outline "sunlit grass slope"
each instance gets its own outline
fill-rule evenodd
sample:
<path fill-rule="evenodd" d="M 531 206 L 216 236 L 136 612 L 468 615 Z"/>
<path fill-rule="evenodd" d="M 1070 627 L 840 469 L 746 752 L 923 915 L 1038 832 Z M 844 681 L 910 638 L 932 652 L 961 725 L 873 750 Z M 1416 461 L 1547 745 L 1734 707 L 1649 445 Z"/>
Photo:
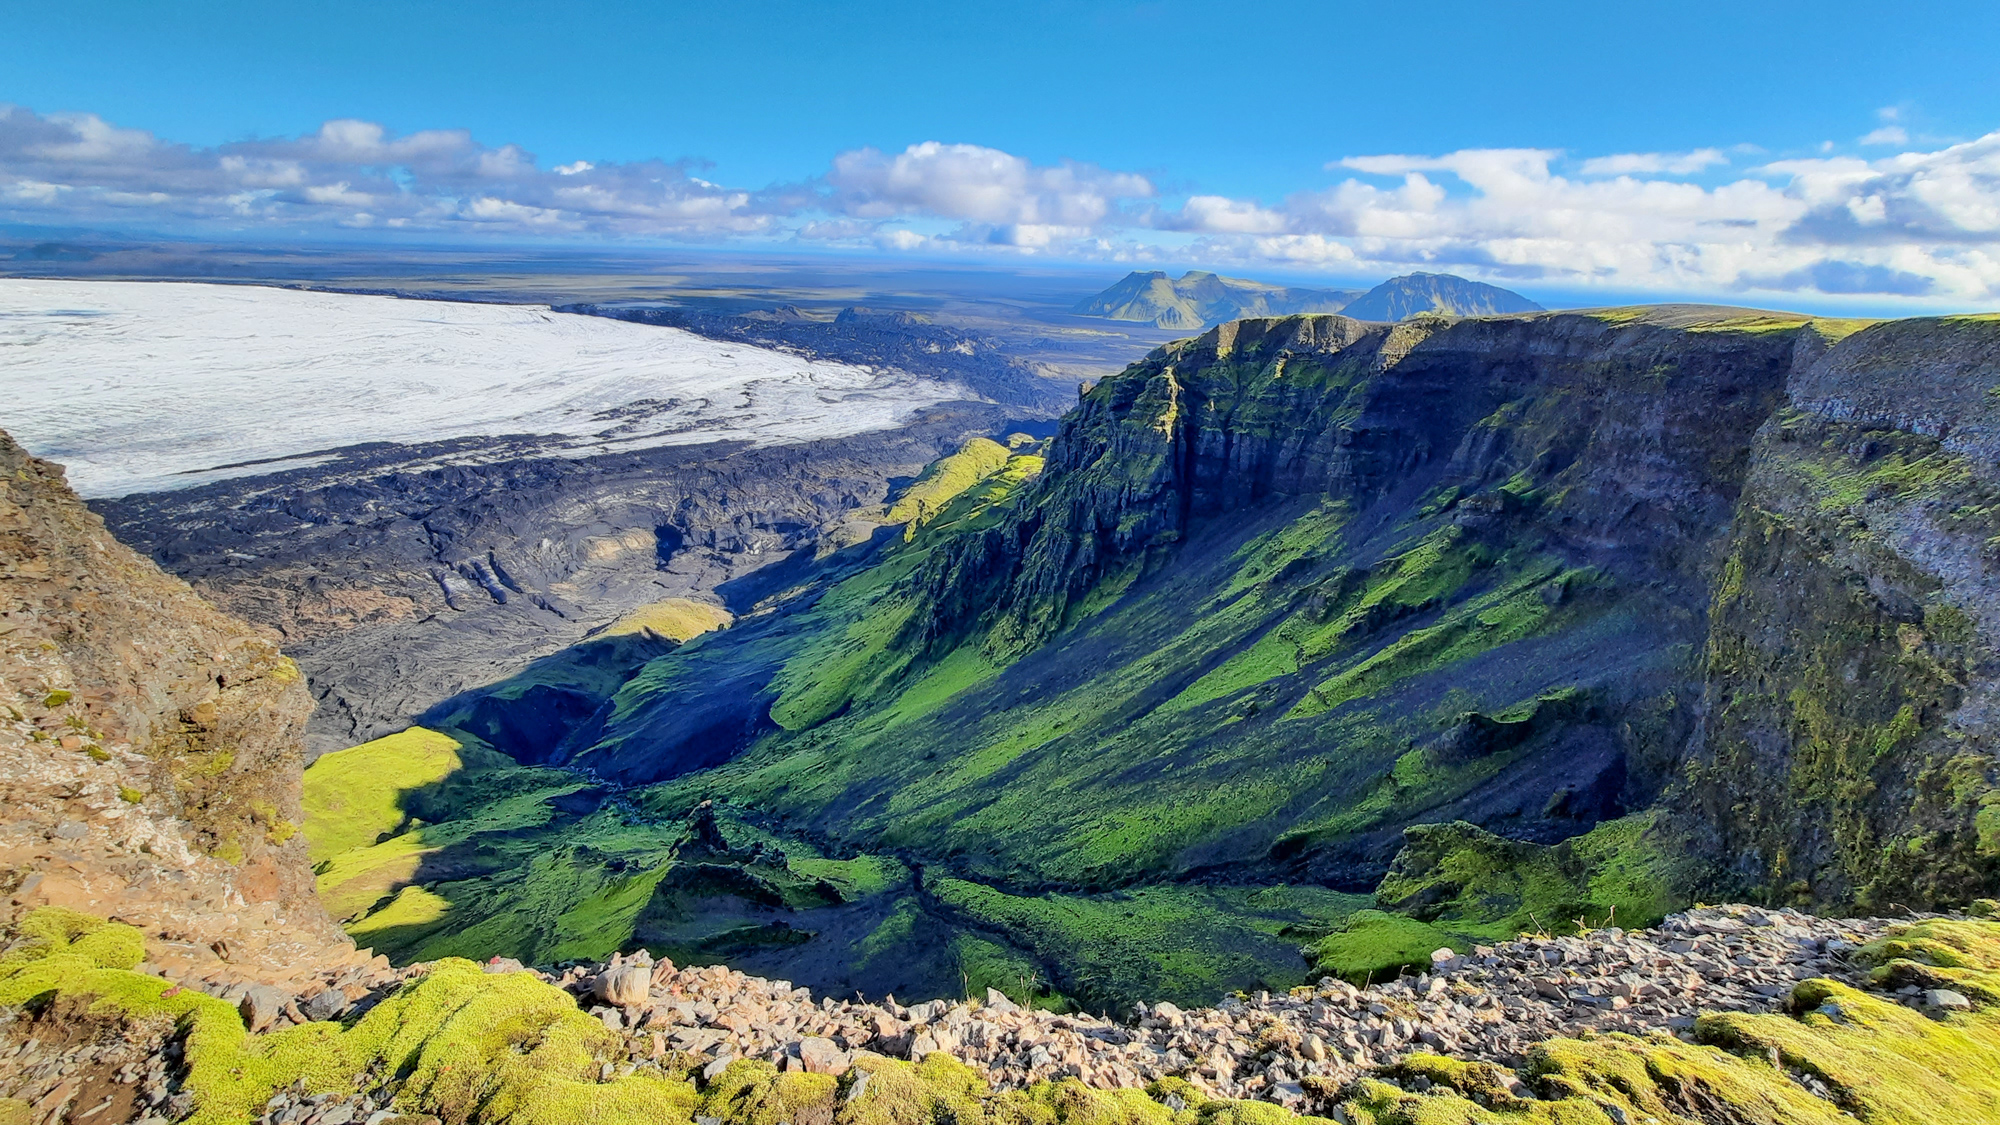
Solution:
<path fill-rule="evenodd" d="M 442 780 L 464 767 L 459 740 L 421 727 L 415 727 L 349 749 L 321 755 L 305 773 L 302 801 L 307 820 L 306 832 L 311 857 L 316 864 L 342 852 L 373 845 L 407 823 L 411 816 L 403 806 L 404 795 Z"/>
<path fill-rule="evenodd" d="M 684 642 L 711 630 L 727 628 L 734 618 L 724 607 L 688 598 L 672 598 L 649 604 L 627 614 L 605 630 L 604 635 L 613 636 L 649 632 L 676 642 Z"/>
<path fill-rule="evenodd" d="M 1328 316 L 1242 322 L 1166 348 L 1092 390 L 1035 456 L 977 443 L 933 467 L 904 496 L 907 533 L 839 551 L 733 625 L 645 659 L 599 658 L 575 711 L 589 716 L 507 749 L 523 760 L 560 760 L 620 789 L 565 833 L 591 833 L 591 847 L 536 846 L 513 867 L 426 883 L 451 904 L 423 950 L 467 934 L 531 933 L 539 951 L 627 928 L 634 939 L 665 942 L 852 975 L 863 961 L 818 951 L 927 941 L 996 976 L 1026 972 L 1081 1003 L 1100 1004 L 1293 979 L 1315 963 L 1344 975 L 1393 968 L 1409 946 L 1654 916 L 1678 901 L 1653 838 L 1621 819 L 1657 796 L 1695 720 L 1710 583 L 1757 428 L 1779 407 L 1795 352 L 1833 344 L 1857 326 L 1772 314 L 1683 307 L 1364 326 Z M 690 863 L 669 843 L 632 834 L 688 824 L 703 805 L 789 856 L 890 857 L 911 877 L 877 893 L 830 879 L 817 904 L 801 887 L 804 869 L 731 854 Z M 440 727 L 472 737 L 527 726 L 570 672 L 550 665 L 459 702 Z M 521 877 L 589 889 L 587 900 L 500 885 Z M 1160 970 L 1124 963 L 1098 935 L 1120 934 Z M 1383 879 L 1390 929 L 1358 913 Z M 551 921 L 529 925 L 511 912 L 526 901 Z M 728 897 L 765 904 L 765 916 L 720 905 Z M 1393 866 L 1408 843 L 1428 864 Z M 1426 828 L 1478 824 L 1484 837 Z M 1298 900 L 1278 908 L 1249 889 Z"/>

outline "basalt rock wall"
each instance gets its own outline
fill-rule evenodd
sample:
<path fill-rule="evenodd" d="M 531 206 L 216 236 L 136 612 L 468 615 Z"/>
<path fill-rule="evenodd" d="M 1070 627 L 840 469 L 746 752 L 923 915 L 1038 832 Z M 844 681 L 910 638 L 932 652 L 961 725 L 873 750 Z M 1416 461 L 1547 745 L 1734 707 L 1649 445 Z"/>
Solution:
<path fill-rule="evenodd" d="M 1722 888 L 1777 901 L 1879 907 L 1965 901 L 2000 885 L 2000 746 L 1994 725 L 2000 658 L 2000 407 L 2000 320 L 1947 317 L 1882 324 L 1854 334 L 1791 376 L 1788 404 L 1760 427 L 1724 570 L 1716 585 L 1706 654 L 1703 729 L 1690 745 L 1680 823 Z"/>
<path fill-rule="evenodd" d="M 962 635 L 978 619 L 1000 623 L 1005 640 L 1032 645 L 1059 628 L 1072 604 L 1121 562 L 1182 538 L 1191 520 L 1221 519 L 1273 497 L 1318 495 L 1353 507 L 1364 526 L 1401 520 L 1426 489 L 1446 486 L 1484 506 L 1510 510 L 1533 488 L 1552 501 L 1537 520 L 1573 553 L 1632 576 L 1661 567 L 1695 582 L 1713 563 L 1748 464 L 1750 437 L 1779 402 L 1798 353 L 1821 345 L 1798 319 L 1762 333 L 1708 330 L 1716 310 L 1667 308 L 1640 320 L 1574 314 L 1465 320 L 1435 318 L 1388 326 L 1327 315 L 1233 322 L 1157 352 L 1095 390 L 1062 422 L 1038 494 L 1011 520 L 943 553 L 927 571 L 922 636 L 930 644 Z M 1492 491 L 1513 479 L 1512 496 Z"/>

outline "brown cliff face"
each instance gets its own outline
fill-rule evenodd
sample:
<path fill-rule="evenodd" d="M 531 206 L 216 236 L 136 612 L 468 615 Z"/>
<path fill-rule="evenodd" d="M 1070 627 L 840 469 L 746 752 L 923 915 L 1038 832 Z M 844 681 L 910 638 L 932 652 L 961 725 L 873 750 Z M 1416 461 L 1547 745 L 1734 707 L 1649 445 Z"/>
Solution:
<path fill-rule="evenodd" d="M 302 728 L 313 704 L 300 674 L 267 634 L 217 611 L 189 588 L 117 542 L 66 485 L 61 467 L 31 457 L 0 432 L 0 798 L 8 809 L 0 830 L 0 917 L 50 903 L 131 922 L 148 933 L 150 957 L 163 964 L 229 962 L 245 975 L 284 976 L 292 963 L 347 960 L 353 949 L 315 900 L 304 841 L 298 834 Z"/>

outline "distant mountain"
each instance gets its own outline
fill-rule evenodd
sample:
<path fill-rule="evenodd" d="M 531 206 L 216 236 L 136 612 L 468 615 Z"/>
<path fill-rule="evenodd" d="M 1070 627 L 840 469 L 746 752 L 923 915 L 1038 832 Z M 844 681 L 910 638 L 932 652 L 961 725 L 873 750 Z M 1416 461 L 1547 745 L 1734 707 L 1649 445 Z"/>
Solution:
<path fill-rule="evenodd" d="M 1395 322 L 1423 312 L 1440 312 L 1452 315 L 1467 316 L 1543 311 L 1543 306 L 1512 291 L 1446 274 L 1414 273 L 1387 281 L 1355 299 L 1340 310 L 1344 315 L 1363 321 Z"/>
<path fill-rule="evenodd" d="M 1162 271 L 1134 272 L 1113 286 L 1076 306 L 1075 313 L 1128 321 L 1149 321 L 1162 328 L 1195 330 L 1238 318 L 1340 311 L 1363 292 L 1359 290 L 1294 288 L 1223 276 L 1204 271 L 1190 271 L 1175 281 Z"/>
<path fill-rule="evenodd" d="M 1305 313 L 1339 313 L 1368 321 L 1397 321 L 1422 312 L 1441 312 L 1456 315 L 1481 315 L 1542 310 L 1542 306 L 1511 291 L 1449 275 L 1418 273 L 1392 279 L 1368 291 L 1288 287 L 1192 270 L 1175 281 L 1162 271 L 1134 272 L 1114 285 L 1074 307 L 1077 314 L 1129 321 L 1149 321 L 1161 328 L 1194 330 L 1245 317 L 1278 316 Z"/>

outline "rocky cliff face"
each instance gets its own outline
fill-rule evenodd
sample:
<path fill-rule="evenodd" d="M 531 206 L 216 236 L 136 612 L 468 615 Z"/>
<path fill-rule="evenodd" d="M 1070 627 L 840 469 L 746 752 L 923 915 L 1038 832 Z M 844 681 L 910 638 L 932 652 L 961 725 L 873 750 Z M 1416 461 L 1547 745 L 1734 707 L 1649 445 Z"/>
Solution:
<path fill-rule="evenodd" d="M 1304 973 L 1294 935 L 1335 931 L 1382 881 L 1415 827 L 1466 822 L 1396 869 L 1427 940 L 1509 928 L 1519 912 L 1645 920 L 1671 907 L 1665 856 L 1699 854 L 1680 895 L 1919 906 L 1955 902 L 1993 887 L 2000 814 L 1986 737 L 1990 436 L 1982 380 L 1992 379 L 1991 322 L 1837 323 L 1716 308 L 1674 307 L 1379 325 L 1326 315 L 1233 323 L 1162 350 L 1088 392 L 1041 455 L 1017 450 L 980 467 L 919 526 L 800 568 L 729 628 L 682 643 L 629 639 L 581 645 L 424 714 L 481 767 L 413 793 L 428 823 L 409 838 L 347 857 L 355 931 L 400 955 L 432 956 L 504 933 L 520 957 L 636 941 L 847 988 L 931 989 L 955 977 L 972 933 L 1092 1001 L 1240 987 Z M 706 799 L 748 835 L 723 861 L 686 862 L 660 832 Z M 543 793 L 531 825 L 488 812 L 531 789 Z M 924 958 L 884 957 L 921 932 Z"/>
<path fill-rule="evenodd" d="M 957 635 L 972 607 L 1025 643 L 1037 643 L 1061 625 L 1072 604 L 1120 562 L 1182 537 L 1191 521 L 1219 519 L 1272 499 L 1315 495 L 1372 515 L 1377 526 L 1405 519 L 1409 503 L 1432 487 L 1455 490 L 1427 516 L 1467 498 L 1461 522 L 1536 522 L 1578 557 L 1631 574 L 1662 566 L 1696 582 L 1729 515 L 1746 466 L 1749 437 L 1776 404 L 1803 335 L 1819 342 L 1800 317 L 1767 325 L 1768 331 L 1715 330 L 1720 311 L 1687 307 L 1624 320 L 1584 315 L 1366 325 L 1342 316 L 1234 322 L 1158 352 L 1099 388 L 1062 423 L 1041 494 L 1004 525 L 943 552 L 928 574 L 926 640 Z M 993 582 L 1001 588 L 991 599 L 971 588 Z"/>
<path fill-rule="evenodd" d="M 1724 572 L 1716 586 L 1707 648 L 1703 731 L 1690 743 L 1683 828 L 1717 874 L 1711 886 L 1772 900 L 1874 907 L 1965 901 L 2000 884 L 2000 747 L 1994 727 L 2000 633 L 2000 428 L 2000 322 L 1990 317 L 1895 322 L 1860 331 L 1790 376 L 1788 404 L 1759 429 Z"/>
<path fill-rule="evenodd" d="M 312 703 L 297 668 L 278 651 L 271 635 L 228 617 L 113 539 L 67 487 L 59 467 L 31 457 L 0 433 L 0 782 L 8 812 L 0 826 L 0 878 L 10 896 L 8 912 L 48 903 L 130 921 L 150 938 L 149 954 L 162 964 L 214 965 L 217 960 L 280 974 L 301 957 L 337 964 L 354 950 L 317 904 L 299 826 L 301 730 Z"/>

